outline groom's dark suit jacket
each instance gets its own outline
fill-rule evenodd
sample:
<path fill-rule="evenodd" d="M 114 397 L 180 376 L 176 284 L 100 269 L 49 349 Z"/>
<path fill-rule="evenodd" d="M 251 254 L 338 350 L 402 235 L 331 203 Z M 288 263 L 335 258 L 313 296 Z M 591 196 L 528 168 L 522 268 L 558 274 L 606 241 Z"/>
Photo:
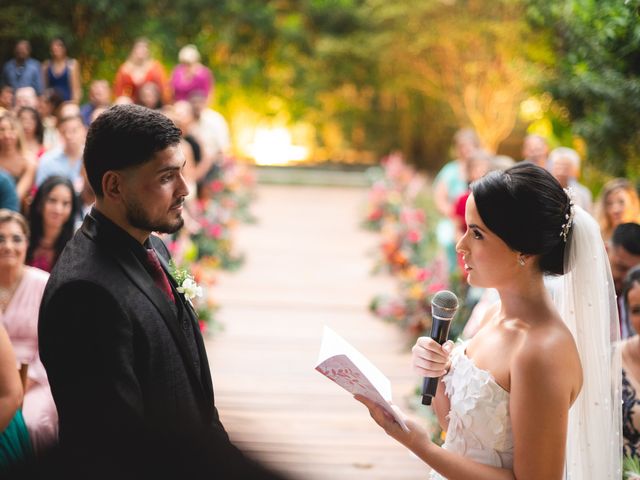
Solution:
<path fill-rule="evenodd" d="M 136 469 L 147 469 L 151 462 L 166 474 L 170 464 L 195 459 L 200 468 L 221 469 L 242 457 L 230 443 L 217 413 L 208 361 L 195 313 L 171 280 L 175 303 L 154 283 L 146 265 L 145 248 L 94 208 L 58 260 L 44 292 L 39 321 L 40 354 L 47 371 L 60 419 L 60 447 L 87 465 L 99 464 L 106 468 L 128 470 L 137 477 Z M 166 271 L 169 254 L 162 241 L 152 235 L 150 241 Z"/>

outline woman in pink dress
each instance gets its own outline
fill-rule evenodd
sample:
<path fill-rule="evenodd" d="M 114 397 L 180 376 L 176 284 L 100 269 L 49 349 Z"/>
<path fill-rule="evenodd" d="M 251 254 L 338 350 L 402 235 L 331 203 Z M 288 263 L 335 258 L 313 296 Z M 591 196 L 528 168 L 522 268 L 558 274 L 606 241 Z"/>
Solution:
<path fill-rule="evenodd" d="M 56 443 L 58 431 L 58 419 L 56 407 L 51 393 L 46 373 L 39 357 L 37 332 L 39 308 L 45 286 L 49 276 L 47 272 L 25 265 L 29 231 L 26 221 L 20 214 L 4 209 L 0 209 L 0 319 L 10 337 L 18 364 L 27 366 L 27 378 L 22 412 L 33 446 L 37 453 Z"/>
<path fill-rule="evenodd" d="M 214 82 L 214 78 L 212 72 L 200 62 L 200 55 L 197 49 L 194 45 L 186 45 L 179 51 L 179 58 L 180 64 L 176 66 L 171 76 L 170 83 L 173 90 L 173 95 L 174 101 L 188 100 L 193 93 L 197 92 L 207 98 L 207 104 L 209 103 Z"/>

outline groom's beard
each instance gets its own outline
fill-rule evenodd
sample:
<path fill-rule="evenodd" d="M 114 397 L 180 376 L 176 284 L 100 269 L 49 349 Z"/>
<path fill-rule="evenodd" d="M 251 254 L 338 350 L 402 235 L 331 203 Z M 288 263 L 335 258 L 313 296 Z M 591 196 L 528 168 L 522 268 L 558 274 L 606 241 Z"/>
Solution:
<path fill-rule="evenodd" d="M 146 231 L 171 234 L 176 232 L 181 229 L 184 224 L 184 220 L 180 214 L 175 213 L 176 217 L 171 219 L 172 212 L 167 212 L 166 217 L 162 219 L 151 219 L 142 206 L 142 204 L 135 200 L 131 200 L 126 203 L 126 219 L 130 225 L 138 229 Z"/>

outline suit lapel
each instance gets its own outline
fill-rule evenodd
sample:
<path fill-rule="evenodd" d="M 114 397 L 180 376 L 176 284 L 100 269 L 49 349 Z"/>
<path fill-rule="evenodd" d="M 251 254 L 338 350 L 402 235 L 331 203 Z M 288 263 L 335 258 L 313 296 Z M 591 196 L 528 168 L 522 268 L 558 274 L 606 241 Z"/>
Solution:
<path fill-rule="evenodd" d="M 83 224 L 82 229 L 85 234 L 107 251 L 122 269 L 136 287 L 148 298 L 158 311 L 174 339 L 183 358 L 183 363 L 201 388 L 203 382 L 198 377 L 186 340 L 179 328 L 178 320 L 169 303 L 169 299 L 155 284 L 149 273 L 131 250 L 120 245 L 107 236 L 100 233 L 99 227 L 92 218 L 88 217 Z"/>
<path fill-rule="evenodd" d="M 202 336 L 200 332 L 199 320 L 197 314 L 194 309 L 191 302 L 186 299 L 183 294 L 179 293 L 177 290 L 178 285 L 170 272 L 169 266 L 163 255 L 157 252 L 159 260 L 168 277 L 178 301 L 181 301 L 185 312 L 189 319 L 194 333 L 200 359 L 201 379 L 202 385 L 213 398 L 213 386 L 211 380 L 211 375 L 208 363 L 208 359 Z"/>

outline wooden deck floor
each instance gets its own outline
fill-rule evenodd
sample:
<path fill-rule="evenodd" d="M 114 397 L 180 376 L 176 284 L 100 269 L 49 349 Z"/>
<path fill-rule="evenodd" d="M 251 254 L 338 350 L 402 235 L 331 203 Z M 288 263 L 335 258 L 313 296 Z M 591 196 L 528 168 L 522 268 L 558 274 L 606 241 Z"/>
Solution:
<path fill-rule="evenodd" d="M 366 253 L 376 245 L 377 237 L 358 228 L 360 212 L 366 193 L 364 189 L 346 188 L 260 186 L 258 199 L 252 209 L 259 219 L 258 225 L 239 227 L 236 242 L 247 255 L 247 261 L 239 272 L 223 275 L 215 289 L 222 308 L 218 316 L 225 329 L 207 341 L 217 403 L 222 419 L 234 442 L 245 451 L 295 478 L 306 479 L 366 479 L 395 480 L 426 479 L 429 468 L 387 436 L 373 423 L 365 409 L 344 391 L 314 370 L 323 324 L 333 328 L 375 363 L 392 381 L 395 402 L 404 407 L 406 397 L 418 381 L 411 371 L 407 341 L 396 326 L 384 323 L 368 314 L 367 304 L 375 293 L 392 291 L 394 284 L 390 278 L 370 276 L 372 261 Z"/>

